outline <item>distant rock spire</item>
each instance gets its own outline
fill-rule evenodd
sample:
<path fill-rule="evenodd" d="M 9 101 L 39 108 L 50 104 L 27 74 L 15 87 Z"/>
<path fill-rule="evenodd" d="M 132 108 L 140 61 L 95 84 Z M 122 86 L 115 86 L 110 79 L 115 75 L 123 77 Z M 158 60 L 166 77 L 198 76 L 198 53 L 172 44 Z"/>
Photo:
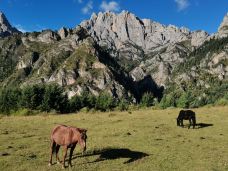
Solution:
<path fill-rule="evenodd" d="M 0 11 L 0 37 L 3 37 L 8 36 L 14 33 L 20 33 L 16 28 L 12 27 L 10 23 L 8 21 L 6 17 L 3 12 Z"/>
<path fill-rule="evenodd" d="M 220 23 L 220 28 L 219 26 L 218 32 L 220 36 L 228 36 L 228 13 L 227 13 L 224 18 L 221 24 Z"/>

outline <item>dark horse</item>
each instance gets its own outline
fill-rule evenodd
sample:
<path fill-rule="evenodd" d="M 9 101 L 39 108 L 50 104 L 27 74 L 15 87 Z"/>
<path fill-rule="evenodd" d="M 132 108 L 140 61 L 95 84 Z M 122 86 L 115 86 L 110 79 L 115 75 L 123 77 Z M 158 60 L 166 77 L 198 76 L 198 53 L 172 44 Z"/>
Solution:
<path fill-rule="evenodd" d="M 177 126 L 183 126 L 181 127 L 185 126 L 183 124 L 183 120 L 189 120 L 190 123 L 188 129 L 189 129 L 192 124 L 194 130 L 196 123 L 195 111 L 194 113 L 192 110 L 181 110 L 179 113 L 179 114 L 177 118 Z"/>
<path fill-rule="evenodd" d="M 87 131 L 88 130 L 79 128 L 66 126 L 64 125 L 58 125 L 52 130 L 51 137 L 51 150 L 49 166 L 52 165 L 52 156 L 54 152 L 56 153 L 56 157 L 57 163 L 60 163 L 59 156 L 58 158 L 58 153 L 60 146 L 63 146 L 64 150 L 63 162 L 62 163 L 63 168 L 65 168 L 65 161 L 67 154 L 67 149 L 70 148 L 69 165 L 70 166 L 72 166 L 71 159 L 72 159 L 72 155 L 77 143 L 79 143 L 84 152 L 86 149 L 86 141 L 87 137 L 86 133 Z"/>

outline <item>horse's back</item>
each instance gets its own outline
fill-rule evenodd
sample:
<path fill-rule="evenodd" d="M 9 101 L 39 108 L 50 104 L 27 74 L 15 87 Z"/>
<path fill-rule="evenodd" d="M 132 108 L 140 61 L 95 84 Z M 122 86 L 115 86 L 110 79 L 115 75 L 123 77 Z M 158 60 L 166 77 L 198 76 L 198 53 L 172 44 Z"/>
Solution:
<path fill-rule="evenodd" d="M 186 110 L 186 113 L 191 116 L 195 116 L 195 112 L 191 110 Z"/>
<path fill-rule="evenodd" d="M 181 110 L 179 113 L 178 118 L 184 118 L 186 114 L 185 115 L 185 110 Z"/>
<path fill-rule="evenodd" d="M 71 132 L 70 128 L 64 125 L 57 125 L 57 126 L 53 128 L 51 135 L 51 140 L 56 142 L 56 143 L 60 145 L 64 145 L 64 143 L 66 140 L 67 139 L 68 139 L 70 135 L 70 130 Z"/>
<path fill-rule="evenodd" d="M 192 117 L 195 117 L 195 112 L 191 110 L 181 110 L 179 113 L 179 114 L 178 118 L 181 119 L 187 120 L 188 119 Z"/>
<path fill-rule="evenodd" d="M 59 133 L 65 130 L 67 130 L 68 127 L 64 125 L 59 125 L 55 126 L 52 130 L 51 135 L 52 136 L 57 133 Z"/>

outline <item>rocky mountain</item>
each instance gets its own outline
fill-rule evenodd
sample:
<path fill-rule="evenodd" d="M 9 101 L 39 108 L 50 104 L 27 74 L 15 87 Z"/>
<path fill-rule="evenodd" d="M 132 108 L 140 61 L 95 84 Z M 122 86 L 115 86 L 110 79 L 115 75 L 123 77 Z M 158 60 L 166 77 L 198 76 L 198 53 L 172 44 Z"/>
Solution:
<path fill-rule="evenodd" d="M 221 37 L 224 37 L 228 35 L 228 13 L 227 13 L 223 20 L 223 21 L 220 26 L 218 30 L 219 35 L 221 35 Z"/>
<path fill-rule="evenodd" d="M 125 98 L 132 97 L 138 102 L 145 92 L 151 92 L 160 100 L 164 93 L 164 88 L 166 93 L 174 89 L 184 91 L 188 88 L 192 88 L 208 90 L 213 86 L 210 79 L 218 80 L 221 84 L 226 83 L 228 74 L 228 61 L 227 21 L 228 16 L 225 17 L 217 33 L 211 36 L 204 31 L 191 31 L 185 27 L 181 28 L 171 25 L 166 26 L 148 19 L 141 19 L 129 12 L 125 11 L 118 14 L 109 12 L 93 14 L 89 20 L 84 21 L 74 29 L 61 28 L 59 31 L 45 30 L 41 32 L 37 32 L 18 34 L 11 34 L 19 32 L 12 28 L 3 13 L 0 22 L 1 29 L 0 33 L 5 36 L 0 39 L 0 78 L 2 87 L 6 87 L 18 85 L 21 87 L 28 85 L 43 83 L 57 83 L 64 87 L 70 98 L 75 95 L 79 95 L 85 90 L 97 95 L 101 92 L 105 91 L 118 98 Z"/>
<path fill-rule="evenodd" d="M 0 13 L 0 37 L 3 37 L 8 36 L 14 33 L 20 33 L 16 28 L 12 27 L 5 16 L 1 11 Z"/>
<path fill-rule="evenodd" d="M 85 28 L 98 44 L 101 47 L 109 51 L 112 57 L 116 58 L 126 65 L 125 68 L 130 71 L 132 76 L 135 80 L 139 80 L 142 75 L 150 74 L 158 84 L 165 85 L 167 78 L 167 73 L 171 72 L 173 67 L 183 61 L 183 58 L 193 50 L 203 44 L 207 39 L 209 35 L 203 31 L 198 31 L 192 32 L 186 28 L 181 28 L 171 25 L 166 26 L 148 19 L 140 19 L 132 13 L 124 11 L 119 14 L 117 14 L 110 12 L 93 14 L 90 20 L 85 21 L 80 24 L 83 28 Z M 153 71 L 157 69 L 157 73 Z M 141 73 L 141 75 L 137 75 L 137 73 Z M 142 72 L 136 72 L 140 70 Z"/>

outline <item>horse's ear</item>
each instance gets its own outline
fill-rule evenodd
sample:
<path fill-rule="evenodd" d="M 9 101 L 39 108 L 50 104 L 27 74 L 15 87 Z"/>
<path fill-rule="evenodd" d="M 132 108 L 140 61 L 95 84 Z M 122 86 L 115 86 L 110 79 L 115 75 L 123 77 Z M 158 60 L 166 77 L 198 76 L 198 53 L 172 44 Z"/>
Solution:
<path fill-rule="evenodd" d="M 80 129 L 78 130 L 82 133 L 86 133 L 88 131 L 85 129 Z"/>

